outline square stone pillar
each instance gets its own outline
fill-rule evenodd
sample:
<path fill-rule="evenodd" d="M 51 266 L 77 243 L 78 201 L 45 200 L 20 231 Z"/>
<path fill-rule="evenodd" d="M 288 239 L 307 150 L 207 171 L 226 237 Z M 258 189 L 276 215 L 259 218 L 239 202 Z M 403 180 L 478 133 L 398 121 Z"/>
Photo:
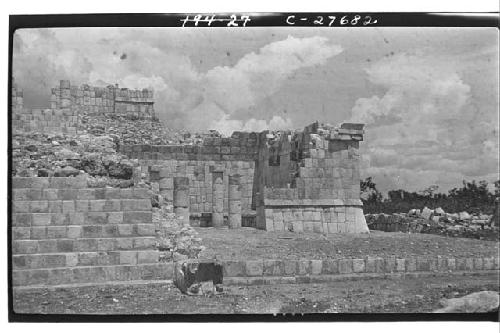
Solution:
<path fill-rule="evenodd" d="M 174 212 L 177 218 L 181 221 L 183 225 L 189 225 L 189 179 L 186 177 L 174 177 L 173 182 L 174 187 L 173 192 L 173 202 Z"/>
<path fill-rule="evenodd" d="M 228 202 L 228 222 L 229 228 L 241 228 L 241 196 L 240 179 L 240 175 L 236 174 L 229 176 Z"/>

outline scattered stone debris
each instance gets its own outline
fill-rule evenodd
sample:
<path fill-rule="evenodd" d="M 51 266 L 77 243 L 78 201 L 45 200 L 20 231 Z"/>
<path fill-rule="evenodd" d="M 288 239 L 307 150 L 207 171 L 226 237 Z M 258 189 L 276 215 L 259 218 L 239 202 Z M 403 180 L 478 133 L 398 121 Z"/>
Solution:
<path fill-rule="evenodd" d="M 131 145 L 136 144 L 161 145 L 182 144 L 200 144 L 207 137 L 221 137 L 221 134 L 216 131 L 212 130 L 206 133 L 198 133 L 192 134 L 185 130 L 177 131 L 169 128 L 159 121 L 154 121 L 147 119 L 140 119 L 121 114 L 107 114 L 99 116 L 83 114 L 81 118 L 80 127 L 92 135 L 105 135 L 113 137 L 120 140 L 121 144 Z"/>
<path fill-rule="evenodd" d="M 81 173 L 87 173 L 91 178 L 96 177 L 95 181 L 89 180 L 95 185 L 103 186 L 124 187 L 124 183 L 115 180 L 128 180 L 132 178 L 134 168 L 138 166 L 139 160 L 131 159 L 119 152 L 120 145 L 129 144 L 151 144 L 158 145 L 181 144 L 199 144 L 207 137 L 222 137 L 216 130 L 200 134 L 191 134 L 185 131 L 177 132 L 168 128 L 162 122 L 143 119 L 134 119 L 124 115 L 109 114 L 100 116 L 82 114 L 78 123 L 78 131 L 72 134 L 66 133 L 46 133 L 16 129 L 13 134 L 12 147 L 13 167 L 12 176 L 33 177 L 61 177 L 76 176 Z"/>
<path fill-rule="evenodd" d="M 495 240 L 499 239 L 499 232 L 498 223 L 493 215 L 479 214 L 472 215 L 465 211 L 457 213 L 446 213 L 441 207 L 433 210 L 425 206 L 422 210 L 418 209 L 411 209 L 408 213 L 380 214 L 369 214 L 365 215 L 368 226 L 371 230 L 379 230 L 389 232 L 399 232 L 422 233 L 438 234 L 453 237 L 462 237 L 491 240 Z"/>
<path fill-rule="evenodd" d="M 162 262 L 177 261 L 187 259 L 194 259 L 199 257 L 199 255 L 205 248 L 202 244 L 202 240 L 196 230 L 190 226 L 184 225 L 177 218 L 173 211 L 173 207 L 167 205 L 160 208 L 153 208 L 153 219 L 157 232 L 157 247 L 160 252 L 160 261 Z"/>
<path fill-rule="evenodd" d="M 113 180 L 127 180 L 132 178 L 134 166 L 138 166 L 138 161 L 129 159 L 128 157 L 117 152 L 118 145 L 111 136 L 98 136 L 83 134 L 70 135 L 66 134 L 52 134 L 16 131 L 13 135 L 12 155 L 13 159 L 13 176 L 36 177 L 73 177 L 83 173 L 89 174 L 90 183 L 96 183 L 90 178 L 97 177 L 103 185 L 118 186 L 121 182 Z"/>
<path fill-rule="evenodd" d="M 444 299 L 439 303 L 444 307 L 433 312 L 437 313 L 467 313 L 490 312 L 498 312 L 499 308 L 499 293 L 496 291 L 479 291 L 460 298 Z"/>

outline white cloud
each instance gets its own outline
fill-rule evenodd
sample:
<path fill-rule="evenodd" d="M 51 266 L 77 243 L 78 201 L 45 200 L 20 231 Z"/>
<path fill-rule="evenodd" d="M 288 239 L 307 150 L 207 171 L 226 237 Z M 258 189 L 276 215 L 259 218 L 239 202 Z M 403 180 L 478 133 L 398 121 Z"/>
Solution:
<path fill-rule="evenodd" d="M 365 122 L 369 124 L 374 123 L 378 118 L 392 116 L 399 118 L 401 122 L 408 124 L 418 120 L 420 126 L 431 125 L 437 121 L 446 121 L 457 117 L 470 97 L 470 86 L 463 82 L 453 66 L 453 62 L 449 62 L 445 59 L 438 59 L 426 56 L 408 55 L 403 53 L 381 61 L 366 70 L 369 81 L 386 88 L 386 92 L 383 97 L 359 98 L 353 109 L 352 117 L 353 121 Z"/>
<path fill-rule="evenodd" d="M 229 135 L 235 131 L 256 132 L 260 132 L 264 130 L 278 130 L 293 129 L 292 121 L 288 118 L 283 119 L 282 117 L 278 116 L 274 116 L 268 121 L 262 119 L 258 119 L 252 118 L 245 122 L 240 120 L 228 119 L 228 114 L 223 114 L 220 119 L 212 123 L 213 128 L 217 130 L 225 135 Z"/>
<path fill-rule="evenodd" d="M 297 38 L 288 35 L 287 39 L 271 43 L 261 48 L 258 53 L 250 53 L 241 58 L 234 67 L 216 67 L 206 72 L 207 88 L 207 98 L 215 100 L 232 112 L 240 108 L 246 108 L 253 105 L 259 100 L 276 92 L 289 75 L 302 68 L 324 64 L 327 59 L 342 52 L 342 47 L 328 43 L 328 39 L 323 37 Z"/>
<path fill-rule="evenodd" d="M 406 189 L 420 189 L 438 182 L 452 184 L 460 183 L 462 179 L 488 177 L 498 166 L 498 123 L 494 116 L 477 112 L 472 101 L 471 87 L 463 80 L 460 64 L 454 59 L 430 56 L 421 54 L 413 55 L 403 53 L 383 59 L 366 69 L 368 81 L 387 90 L 382 96 L 376 95 L 369 98 L 359 98 L 352 110 L 352 121 L 367 123 L 363 153 L 369 155 L 370 164 L 365 173 L 374 177 L 375 182 L 380 181 L 383 188 L 388 189 L 398 185 Z M 395 180 L 390 180 L 391 174 Z"/>
<path fill-rule="evenodd" d="M 261 100 L 276 93 L 288 77 L 301 68 L 323 64 L 329 58 L 343 52 L 340 46 L 328 43 L 328 39 L 322 37 L 296 38 L 289 36 L 284 40 L 271 43 L 261 48 L 258 53 L 252 52 L 244 56 L 232 67 L 224 66 L 218 66 L 205 73 L 200 80 L 203 101 L 197 107 L 190 110 L 186 110 L 188 117 L 197 119 L 186 124 L 188 128 L 199 129 L 207 126 L 225 133 L 236 130 L 243 131 L 259 131 L 270 128 L 282 128 L 286 126 L 291 127 L 291 120 L 274 117 L 268 120 L 264 119 L 250 119 L 246 121 L 233 118 L 238 111 L 253 107 Z"/>

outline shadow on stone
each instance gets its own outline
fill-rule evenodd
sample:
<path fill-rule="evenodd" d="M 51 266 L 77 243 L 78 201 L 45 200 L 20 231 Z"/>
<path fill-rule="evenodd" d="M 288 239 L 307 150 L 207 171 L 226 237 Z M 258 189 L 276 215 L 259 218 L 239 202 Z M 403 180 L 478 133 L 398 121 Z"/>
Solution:
<path fill-rule="evenodd" d="M 211 295 L 223 292 L 222 284 L 223 282 L 223 269 L 222 265 L 214 261 L 184 261 L 182 262 L 176 262 L 174 269 L 174 283 L 181 292 L 188 295 Z"/>

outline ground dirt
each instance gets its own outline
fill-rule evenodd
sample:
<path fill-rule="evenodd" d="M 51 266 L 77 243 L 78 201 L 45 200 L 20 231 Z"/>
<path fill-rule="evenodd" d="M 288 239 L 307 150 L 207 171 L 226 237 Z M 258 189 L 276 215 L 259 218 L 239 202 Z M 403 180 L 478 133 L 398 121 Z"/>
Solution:
<path fill-rule="evenodd" d="M 176 313 L 180 314 L 199 313 L 245 314 L 252 313 L 420 313 L 431 312 L 440 308 L 439 301 L 443 298 L 460 297 L 477 291 L 486 290 L 498 291 L 498 274 L 486 275 L 408 277 L 404 278 L 339 281 L 332 283 L 247 286 L 225 286 L 222 294 L 210 297 L 202 296 L 187 296 L 169 284 L 129 285 L 48 289 L 14 290 L 14 312 L 21 313 L 62 314 L 163 314 Z"/>
<path fill-rule="evenodd" d="M 251 228 L 229 229 L 223 231 L 213 228 L 196 228 L 206 250 L 201 253 L 202 258 L 235 259 L 315 259 L 338 258 L 362 258 L 367 256 L 380 257 L 395 255 L 400 258 L 415 256 L 472 257 L 498 257 L 499 242 L 462 238 L 455 238 L 429 234 L 409 234 L 397 232 L 391 232 L 373 231 L 369 234 L 331 234 L 325 235 L 314 233 L 270 232 Z"/>

